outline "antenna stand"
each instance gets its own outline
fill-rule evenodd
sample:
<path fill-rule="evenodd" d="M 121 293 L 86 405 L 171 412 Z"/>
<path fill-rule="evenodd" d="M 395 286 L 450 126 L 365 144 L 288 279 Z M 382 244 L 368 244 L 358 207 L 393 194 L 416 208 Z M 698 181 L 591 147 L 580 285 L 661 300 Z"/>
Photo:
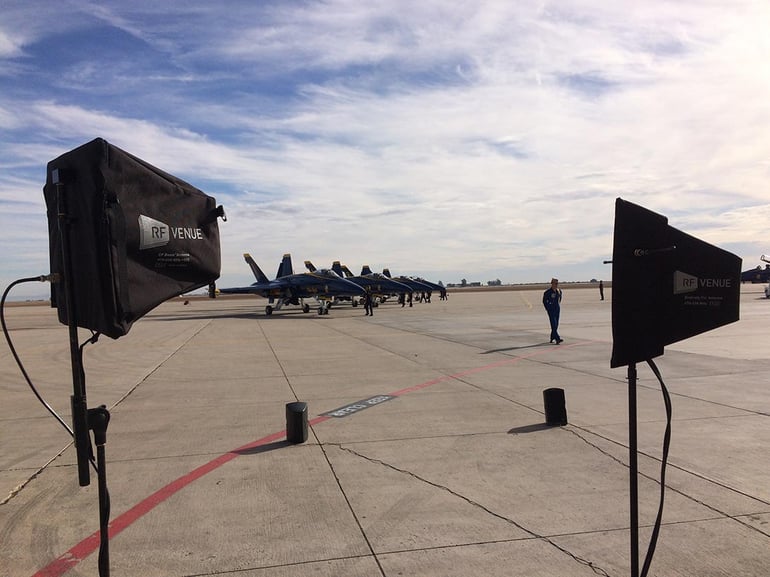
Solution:
<path fill-rule="evenodd" d="M 81 487 L 90 485 L 90 465 L 93 460 L 93 452 L 89 430 L 94 430 L 95 443 L 97 448 L 97 465 L 100 518 L 100 535 L 101 539 L 98 565 L 100 577 L 109 577 L 109 536 L 108 532 L 109 514 L 109 497 L 106 484 L 106 463 L 104 446 L 106 442 L 106 431 L 110 416 L 104 405 L 92 410 L 87 408 L 85 377 L 82 360 L 82 353 L 78 343 L 78 325 L 74 294 L 75 287 L 70 246 L 70 231 L 71 219 L 68 212 L 66 179 L 68 175 L 62 169 L 53 169 L 51 176 L 57 192 L 57 213 L 62 254 L 62 273 L 69 338 L 73 388 L 71 403 L 74 442 L 76 448 L 79 483 Z"/>
<path fill-rule="evenodd" d="M 89 462 L 93 459 L 89 433 L 85 381 L 81 353 L 78 345 L 77 322 L 77 314 L 74 296 L 74 286 L 70 245 L 70 221 L 67 202 L 65 175 L 63 170 L 55 168 L 52 172 L 52 179 L 57 191 L 57 212 L 62 253 L 62 272 L 69 337 L 71 364 L 73 383 L 73 393 L 71 397 L 71 407 L 74 437 L 77 459 L 79 482 L 81 487 L 88 486 L 90 482 Z"/>
<path fill-rule="evenodd" d="M 630 547 L 631 557 L 630 561 L 631 571 L 631 577 L 639 577 L 639 542 L 638 505 L 638 467 L 637 420 L 637 372 L 635 363 L 629 363 L 628 368 L 628 400 L 629 422 L 629 472 L 630 516 Z"/>

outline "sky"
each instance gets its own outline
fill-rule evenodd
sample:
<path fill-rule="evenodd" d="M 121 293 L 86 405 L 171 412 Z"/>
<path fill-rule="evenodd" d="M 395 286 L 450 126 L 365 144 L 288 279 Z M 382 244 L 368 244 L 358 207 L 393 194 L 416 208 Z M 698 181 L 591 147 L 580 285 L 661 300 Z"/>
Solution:
<path fill-rule="evenodd" d="M 750 1 L 451 0 L 187 1 L 2 0 L 0 14 L 0 289 L 17 278 L 48 273 L 48 233 L 42 189 L 49 160 L 99 137 L 204 191 L 224 206 L 229 220 L 220 223 L 222 270 L 219 287 L 254 282 L 241 254 L 248 251 L 272 279 L 283 253 L 291 253 L 297 273 L 306 259 L 323 268 L 338 260 L 357 272 L 364 265 L 443 282 L 541 283 L 555 276 L 564 281 L 610 279 L 615 199 L 620 197 L 668 217 L 671 226 L 741 256 L 744 270 L 756 266 L 770 245 L 766 237 L 770 211 L 770 2 Z M 49 290 L 36 284 L 17 292 Z"/>

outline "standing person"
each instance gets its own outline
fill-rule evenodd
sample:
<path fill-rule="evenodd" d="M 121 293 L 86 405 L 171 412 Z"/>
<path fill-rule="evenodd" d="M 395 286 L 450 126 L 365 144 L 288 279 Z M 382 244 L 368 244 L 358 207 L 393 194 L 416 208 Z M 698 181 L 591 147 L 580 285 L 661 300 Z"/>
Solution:
<path fill-rule="evenodd" d="M 549 318 L 551 330 L 550 338 L 550 342 L 560 344 L 563 340 L 558 333 L 558 328 L 560 312 L 560 303 L 562 299 L 562 291 L 558 287 L 558 279 L 552 277 L 550 288 L 545 291 L 543 295 L 543 304 L 547 312 Z"/>
<path fill-rule="evenodd" d="M 599 282 L 599 286 L 600 300 L 604 301 L 604 289 L 603 280 L 600 280 Z"/>
<path fill-rule="evenodd" d="M 371 290 L 367 287 L 364 297 L 364 307 L 366 312 L 365 316 L 373 316 L 373 302 Z"/>

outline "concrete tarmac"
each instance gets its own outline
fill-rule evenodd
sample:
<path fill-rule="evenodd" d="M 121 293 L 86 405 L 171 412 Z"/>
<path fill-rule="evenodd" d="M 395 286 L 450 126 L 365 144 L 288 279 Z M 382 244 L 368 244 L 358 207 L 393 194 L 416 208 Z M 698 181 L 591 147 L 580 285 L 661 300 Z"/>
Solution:
<path fill-rule="evenodd" d="M 402 576 L 567 577 L 630 576 L 628 405 L 626 368 L 611 369 L 611 291 L 565 287 L 560 332 L 565 342 L 552 346 L 540 290 L 450 293 L 448 302 L 417 303 L 411 308 L 385 302 L 368 318 L 361 307 L 338 306 L 327 317 L 288 308 L 267 318 L 260 298 L 173 299 L 137 322 L 127 336 L 84 347 L 88 407 L 105 404 L 110 412 L 105 467 L 111 502 L 110 569 L 113 576 L 337 577 Z M 758 577 L 770 575 L 770 364 L 767 339 L 770 305 L 759 284 L 742 286 L 741 321 L 670 346 L 656 361 L 672 397 L 673 421 L 662 525 L 649 576 Z M 67 432 L 35 398 L 4 344 L 0 353 L 0 576 L 98 576 L 98 483 L 95 473 L 88 487 L 78 486 L 75 454 Z M 72 386 L 67 330 L 47 306 L 14 306 L 5 310 L 14 343 L 40 393 L 68 424 Z M 641 567 L 658 507 L 665 412 L 659 384 L 647 365 L 639 365 L 638 406 L 640 541 Z M 309 439 L 300 445 L 286 442 L 285 404 L 299 400 L 308 405 Z M 545 426 L 543 390 L 554 387 L 565 390 L 568 426 Z"/>

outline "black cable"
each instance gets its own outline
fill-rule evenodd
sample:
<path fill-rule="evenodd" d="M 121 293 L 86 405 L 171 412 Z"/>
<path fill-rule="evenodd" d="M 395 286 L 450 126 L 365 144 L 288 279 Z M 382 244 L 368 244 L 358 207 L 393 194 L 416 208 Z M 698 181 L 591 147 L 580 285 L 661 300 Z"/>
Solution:
<path fill-rule="evenodd" d="M 78 348 L 78 360 L 79 370 L 81 377 L 81 382 L 85 383 L 85 373 L 83 359 L 83 355 L 85 346 L 89 344 L 95 344 L 98 340 L 100 333 L 92 331 L 90 332 L 92 333 L 91 337 L 82 343 Z"/>
<path fill-rule="evenodd" d="M 5 337 L 12 354 L 24 377 L 31 390 L 43 405 L 57 420 L 67 431 L 70 435 L 74 437 L 74 432 L 70 427 L 42 397 L 37 390 L 27 373 L 16 351 L 7 328 L 4 314 L 6 297 L 12 288 L 19 284 L 30 282 L 44 282 L 56 280 L 54 275 L 43 275 L 45 276 L 31 277 L 19 279 L 11 283 L 4 292 L 0 301 L 0 322 Z"/>
<path fill-rule="evenodd" d="M 109 577 L 110 572 L 109 551 L 109 531 L 110 509 L 110 498 L 105 479 L 106 471 L 106 462 L 104 446 L 97 446 L 97 455 L 99 459 L 98 465 L 99 471 L 100 497 L 100 545 L 98 555 L 98 569 L 100 577 Z"/>
<path fill-rule="evenodd" d="M 100 408 L 106 415 L 106 421 L 102 416 L 102 429 L 97 446 L 98 465 L 92 454 L 89 459 L 92 466 L 99 476 L 100 522 L 100 543 L 98 559 L 98 568 L 100 577 L 109 577 L 109 533 L 110 499 L 106 484 L 105 457 L 104 445 L 106 441 L 105 433 L 109 415 L 104 406 Z M 37 398 L 65 429 L 73 439 L 75 435 L 71 428 L 41 396 L 32 382 L 22 362 L 15 349 L 6 324 L 4 315 L 6 298 L 12 288 L 19 284 L 30 282 L 55 282 L 59 279 L 57 274 L 29 277 L 16 280 L 7 287 L 0 299 L 0 323 L 2 330 L 12 354 L 21 372 L 30 388 Z M 84 347 L 88 344 L 96 343 L 101 333 L 92 331 L 91 337 L 82 343 L 78 349 L 80 371 L 84 381 L 85 377 L 82 360 Z"/>
<path fill-rule="evenodd" d="M 19 279 L 11 283 L 6 289 L 0 299 L 0 323 L 2 330 L 12 354 L 26 382 L 38 400 L 65 429 L 74 440 L 74 431 L 52 407 L 48 404 L 35 387 L 15 349 L 6 324 L 4 312 L 6 299 L 11 289 L 17 285 L 28 282 L 56 282 L 59 278 L 57 274 L 52 274 L 34 277 L 30 277 Z M 79 347 L 79 354 L 81 358 L 81 372 L 83 371 L 82 364 L 82 360 L 83 348 L 88 344 L 95 343 L 101 334 L 92 332 L 92 336 Z M 94 470 L 98 472 L 98 466 L 92 454 L 89 459 Z"/>
<path fill-rule="evenodd" d="M 671 435 L 672 406 L 670 397 L 661 375 L 653 360 L 649 359 L 647 362 L 660 384 L 666 411 L 666 425 L 662 453 L 660 479 L 660 496 L 659 507 L 654 527 L 652 532 L 648 549 L 640 575 L 640 577 L 646 577 L 653 557 L 660 529 L 664 504 L 665 488 L 665 478 Z"/>
<path fill-rule="evenodd" d="M 98 561 L 99 577 L 109 577 L 109 534 L 110 500 L 109 492 L 107 487 L 105 446 L 107 429 L 110 418 L 109 412 L 103 404 L 97 408 L 88 410 L 88 421 L 89 429 L 93 431 L 97 454 L 99 507 L 100 521 L 100 543 Z"/>

